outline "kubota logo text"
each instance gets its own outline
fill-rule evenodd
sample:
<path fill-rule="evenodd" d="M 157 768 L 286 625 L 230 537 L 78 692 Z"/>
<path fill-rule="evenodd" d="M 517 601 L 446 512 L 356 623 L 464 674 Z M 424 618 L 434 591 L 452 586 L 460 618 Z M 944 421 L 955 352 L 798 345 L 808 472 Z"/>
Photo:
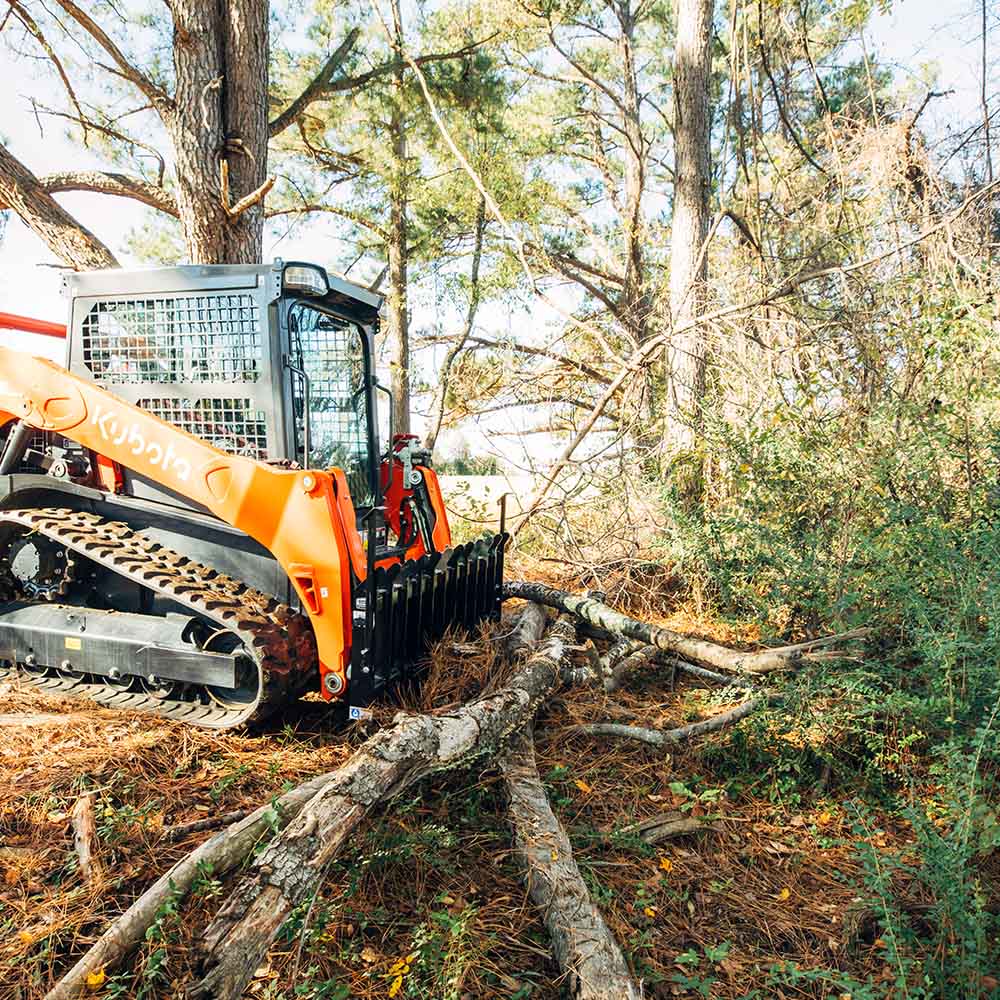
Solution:
<path fill-rule="evenodd" d="M 187 482 L 191 473 L 191 463 L 186 459 L 177 455 L 172 444 L 168 443 L 165 447 L 153 440 L 147 440 L 140 430 L 138 424 L 121 420 L 112 410 L 106 410 L 98 403 L 93 413 L 91 422 L 98 428 L 102 438 L 118 447 L 125 446 L 136 456 L 145 456 L 152 465 L 174 473 L 179 480 Z"/>

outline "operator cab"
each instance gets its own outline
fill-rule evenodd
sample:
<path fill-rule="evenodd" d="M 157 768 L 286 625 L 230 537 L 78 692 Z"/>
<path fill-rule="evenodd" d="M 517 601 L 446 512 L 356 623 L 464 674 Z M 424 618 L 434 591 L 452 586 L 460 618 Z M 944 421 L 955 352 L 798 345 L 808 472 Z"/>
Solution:
<path fill-rule="evenodd" d="M 194 265 L 129 272 L 105 271 L 67 275 L 63 284 L 72 301 L 66 366 L 75 373 L 92 379 L 118 396 L 225 451 L 265 461 L 319 469 L 335 464 L 346 473 L 356 507 L 371 507 L 377 502 L 379 457 L 373 352 L 383 297 L 311 264 L 278 262 L 271 265 Z M 117 492 L 188 507 L 190 502 L 128 472 Z"/>
<path fill-rule="evenodd" d="M 403 557 L 419 539 L 425 552 L 442 551 L 443 530 L 434 531 L 439 520 L 422 490 L 402 487 L 414 474 L 414 464 L 428 465 L 430 459 L 409 439 L 393 441 L 391 427 L 391 394 L 376 381 L 374 355 L 383 297 L 311 263 L 276 261 L 269 265 L 190 265 L 132 271 L 112 270 L 66 274 L 63 288 L 70 301 L 66 367 L 152 415 L 227 452 L 291 468 L 341 469 L 357 526 L 378 560 Z M 84 486 L 120 506 L 160 510 L 160 523 L 146 533 L 173 547 L 190 544 L 191 522 L 209 513 L 187 497 L 54 433 L 29 431 L 15 465 L 5 453 L 8 471 L 20 474 L 10 489 L 55 488 L 78 494 Z M 102 436 L 111 441 L 129 432 L 101 413 L 93 416 Z M 378 394 L 388 396 L 386 432 L 379 435 Z M 176 532 L 163 525 L 172 519 L 186 522 Z M 270 569 L 265 567 L 258 586 L 270 585 Z M 214 560 L 227 562 L 226 553 L 212 552 Z M 189 553 L 196 558 L 209 554 L 198 549 Z"/>

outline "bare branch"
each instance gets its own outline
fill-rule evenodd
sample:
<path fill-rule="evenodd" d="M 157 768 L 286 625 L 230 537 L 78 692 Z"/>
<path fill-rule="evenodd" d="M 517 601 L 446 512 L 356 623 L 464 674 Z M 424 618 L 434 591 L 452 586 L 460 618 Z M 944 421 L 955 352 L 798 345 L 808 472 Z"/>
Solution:
<path fill-rule="evenodd" d="M 234 220 L 250 208 L 262 202 L 275 183 L 275 176 L 270 176 L 256 189 L 243 197 L 234 205 L 230 205 L 229 169 L 228 161 L 224 157 L 220 161 L 220 200 L 223 208 L 230 220 Z"/>
<path fill-rule="evenodd" d="M 670 730 L 661 730 L 615 723 L 604 723 L 584 724 L 574 727 L 574 731 L 585 735 L 628 739 L 645 743 L 658 748 L 669 746 L 734 725 L 750 714 L 767 701 L 767 697 L 762 695 L 748 700 L 723 713 L 708 719 Z"/>
<path fill-rule="evenodd" d="M 60 6 L 70 16 L 104 49 L 114 62 L 116 69 L 106 68 L 132 83 L 146 96 L 153 105 L 159 109 L 172 107 L 172 100 L 167 94 L 128 60 L 124 54 L 102 28 L 84 11 L 71 0 L 57 0 Z"/>
<path fill-rule="evenodd" d="M 83 114 L 73 86 L 60 60 L 35 21 L 18 0 L 8 0 L 12 12 L 19 19 L 26 29 L 36 40 L 54 66 L 62 82 L 71 103 L 76 110 L 82 122 Z"/>

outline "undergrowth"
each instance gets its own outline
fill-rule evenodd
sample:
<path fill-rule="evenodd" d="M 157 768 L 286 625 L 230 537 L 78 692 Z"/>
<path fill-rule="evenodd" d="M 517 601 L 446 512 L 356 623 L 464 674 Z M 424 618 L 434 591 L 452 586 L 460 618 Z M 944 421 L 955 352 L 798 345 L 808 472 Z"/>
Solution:
<path fill-rule="evenodd" d="M 861 656 L 814 664 L 780 683 L 782 703 L 748 721 L 706 752 L 712 768 L 735 797 L 765 796 L 791 810 L 830 795 L 852 819 L 850 843 L 863 873 L 854 888 L 884 967 L 880 977 L 856 980 L 835 967 L 776 966 L 772 985 L 827 990 L 835 996 L 953 1000 L 998 996 L 996 849 L 1000 845 L 996 775 L 1000 756 L 1000 519 L 996 515 L 1000 474 L 1000 435 L 991 398 L 979 396 L 950 406 L 939 399 L 887 400 L 870 408 L 859 422 L 819 420 L 808 396 L 775 408 L 773 419 L 745 428 L 720 421 L 708 426 L 706 474 L 697 497 L 673 487 L 666 495 L 669 528 L 662 543 L 666 559 L 688 583 L 689 592 L 725 619 L 758 625 L 762 635 L 778 641 L 862 627 L 869 630 Z M 880 844 L 878 831 L 887 818 L 906 832 L 905 846 Z"/>

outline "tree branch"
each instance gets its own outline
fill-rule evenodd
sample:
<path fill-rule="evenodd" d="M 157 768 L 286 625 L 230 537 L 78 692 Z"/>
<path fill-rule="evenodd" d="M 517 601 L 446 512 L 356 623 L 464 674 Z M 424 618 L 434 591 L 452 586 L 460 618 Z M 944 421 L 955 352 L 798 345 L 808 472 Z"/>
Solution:
<path fill-rule="evenodd" d="M 37 42 L 54 66 L 62 82 L 71 103 L 82 120 L 83 113 L 74 89 L 62 63 L 50 45 L 36 22 L 17 0 L 8 0 L 11 10 Z M 84 133 L 86 138 L 86 130 L 84 126 Z"/>
<path fill-rule="evenodd" d="M 117 261 L 107 246 L 63 209 L 42 186 L 37 177 L 4 146 L 0 145 L 0 202 L 16 213 L 46 244 L 57 257 L 72 268 L 79 270 L 110 268 L 117 267 Z"/>
<path fill-rule="evenodd" d="M 575 726 L 573 730 L 585 735 L 618 738 L 642 742 L 658 748 L 674 745 L 687 740 L 734 725 L 750 714 L 767 701 L 767 697 L 762 695 L 750 699 L 725 712 L 711 718 L 670 730 L 659 730 L 615 723 L 598 723 Z"/>
<path fill-rule="evenodd" d="M 313 102 L 323 96 L 324 88 L 331 84 L 334 73 L 343 65 L 353 48 L 360 33 L 360 29 L 356 27 L 351 29 L 343 41 L 325 62 L 319 71 L 302 92 L 274 119 L 270 122 L 268 128 L 270 137 L 274 138 L 298 120 Z"/>
<path fill-rule="evenodd" d="M 179 212 L 176 202 L 172 195 L 163 188 L 136 177 L 118 173 L 95 171 L 66 171 L 47 175 L 36 179 L 40 188 L 49 194 L 72 192 L 92 192 L 127 198 L 140 202 L 174 217 L 178 216 Z M 11 207 L 0 197 L 0 210 Z"/>
<path fill-rule="evenodd" d="M 241 997 L 248 982 L 289 913 L 315 892 L 330 860 L 337 856 L 350 835 L 379 804 L 431 774 L 466 766 L 479 757 L 500 752 L 510 737 L 530 722 L 536 710 L 557 685 L 565 654 L 564 639 L 554 636 L 546 641 L 501 689 L 445 715 L 398 716 L 395 726 L 378 732 L 362 746 L 279 837 L 259 854 L 203 935 L 203 978 L 189 989 L 188 996 L 230 1000 Z"/>
<path fill-rule="evenodd" d="M 320 72 L 295 101 L 270 124 L 269 129 L 271 137 L 278 135 L 299 118 L 315 102 L 329 98 L 337 94 L 360 89 L 372 81 L 398 72 L 409 65 L 408 59 L 393 59 L 361 74 L 333 79 L 329 76 L 346 58 L 354 42 L 351 35 L 356 35 L 358 29 L 352 29 L 352 33 L 330 58 Z M 419 65 L 461 58 L 473 52 L 494 37 L 495 33 L 486 38 L 451 52 L 433 53 L 416 57 L 412 61 Z M 337 61 L 337 56 L 343 50 L 343 54 Z"/>
<path fill-rule="evenodd" d="M 111 70 L 132 83 L 158 108 L 172 108 L 172 101 L 168 95 L 130 62 L 106 32 L 84 11 L 71 0 L 56 0 L 60 7 L 82 27 L 107 53 L 115 64 L 118 70 Z"/>

